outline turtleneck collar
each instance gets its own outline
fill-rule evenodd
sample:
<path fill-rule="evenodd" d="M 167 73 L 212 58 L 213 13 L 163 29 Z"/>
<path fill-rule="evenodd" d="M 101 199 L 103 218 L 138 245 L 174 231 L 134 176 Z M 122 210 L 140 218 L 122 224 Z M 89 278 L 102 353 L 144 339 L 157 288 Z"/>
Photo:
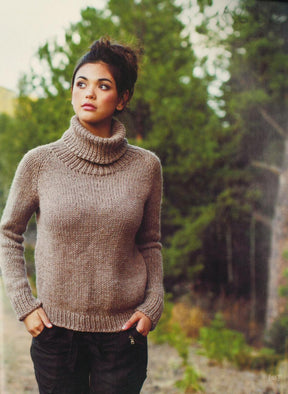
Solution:
<path fill-rule="evenodd" d="M 115 119 L 113 119 L 111 137 L 109 138 L 102 138 L 94 135 L 81 125 L 76 115 L 71 118 L 70 128 L 64 133 L 63 138 L 64 143 L 71 153 L 80 158 L 95 164 L 108 165 L 120 159 L 126 152 L 128 143 L 125 137 L 126 134 L 124 125 Z"/>

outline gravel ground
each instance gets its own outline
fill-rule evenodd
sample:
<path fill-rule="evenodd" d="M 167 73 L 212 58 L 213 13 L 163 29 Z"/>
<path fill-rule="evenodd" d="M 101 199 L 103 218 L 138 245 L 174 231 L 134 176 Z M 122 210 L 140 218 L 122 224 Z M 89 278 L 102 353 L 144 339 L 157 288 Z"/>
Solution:
<path fill-rule="evenodd" d="M 288 394 L 288 363 L 282 365 L 282 370 L 276 375 L 270 375 L 264 372 L 240 371 L 233 367 L 226 365 L 222 367 L 211 364 L 206 357 L 197 354 L 197 347 L 190 349 L 189 361 L 202 376 L 202 381 L 203 393 L 210 394 L 281 394 Z M 165 394 L 176 394 L 180 392 L 174 388 L 174 383 L 182 377 L 181 362 L 176 351 L 167 345 L 154 345 L 150 345 L 150 364 L 149 375 L 143 390 L 143 394 L 154 394 L 158 393 Z"/>
<path fill-rule="evenodd" d="M 17 321 L 14 314 L 4 293 L 1 278 L 0 280 L 0 356 L 1 360 L 0 367 L 0 394 L 23 394 L 27 393 L 34 394 L 38 393 L 34 375 L 33 368 L 29 353 L 31 339 L 23 324 Z M 230 366 L 221 367 L 211 365 L 208 359 L 197 354 L 197 348 L 190 348 L 190 361 L 197 369 L 203 377 L 202 385 L 206 394 L 279 394 L 288 394 L 288 365 L 283 365 L 278 375 L 269 375 L 263 372 L 257 373 L 249 371 L 240 371 Z M 148 377 L 143 387 L 142 394 L 177 394 L 181 393 L 175 387 L 175 382 L 181 378 L 183 372 L 181 368 L 181 360 L 175 350 L 167 345 L 157 345 L 149 343 L 149 356 Z"/>

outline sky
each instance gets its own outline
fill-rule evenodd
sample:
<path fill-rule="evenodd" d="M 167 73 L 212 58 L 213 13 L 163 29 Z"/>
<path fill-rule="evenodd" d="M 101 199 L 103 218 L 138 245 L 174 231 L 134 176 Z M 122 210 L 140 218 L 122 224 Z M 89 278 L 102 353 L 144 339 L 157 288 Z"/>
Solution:
<path fill-rule="evenodd" d="M 29 72 L 32 60 L 38 48 L 48 40 L 55 38 L 60 38 L 64 36 L 65 29 L 72 23 L 81 20 L 80 11 L 88 6 L 93 6 L 101 9 L 107 0 L 6 0 L 1 2 L 0 13 L 0 47 L 1 51 L 0 72 L 0 86 L 17 92 L 18 81 L 22 73 Z"/>
<path fill-rule="evenodd" d="M 60 40 L 64 37 L 65 31 L 71 23 L 81 20 L 80 11 L 88 6 L 99 8 L 103 8 L 108 0 L 4 0 L 1 5 L 0 12 L 0 47 L 1 51 L 0 74 L 0 87 L 4 87 L 17 93 L 17 88 L 19 79 L 23 73 L 29 73 L 31 67 L 37 51 L 39 47 L 48 41 L 55 39 Z M 236 0 L 215 0 L 218 9 L 222 12 L 227 4 L 231 5 Z M 190 14 L 188 19 L 192 19 Z M 203 51 L 205 48 L 199 48 Z"/>

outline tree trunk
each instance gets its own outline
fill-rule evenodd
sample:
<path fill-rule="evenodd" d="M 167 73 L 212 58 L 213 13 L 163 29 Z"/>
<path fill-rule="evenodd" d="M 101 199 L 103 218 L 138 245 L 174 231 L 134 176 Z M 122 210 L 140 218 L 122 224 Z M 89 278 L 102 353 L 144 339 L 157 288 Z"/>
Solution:
<path fill-rule="evenodd" d="M 227 270 L 228 282 L 229 284 L 233 283 L 233 261 L 232 244 L 232 238 L 231 227 L 229 223 L 226 230 L 226 243 L 227 263 Z"/>
<path fill-rule="evenodd" d="M 283 307 L 281 304 L 279 294 L 279 285 L 281 284 L 281 280 L 284 268 L 287 263 L 283 257 L 284 250 L 288 250 L 288 140 L 286 138 L 284 148 L 284 155 L 282 171 L 279 177 L 278 193 L 274 212 L 274 216 L 272 224 L 271 241 L 270 256 L 268 264 L 268 280 L 267 297 L 266 320 L 266 329 L 268 330 L 273 322 L 282 311 Z"/>
<path fill-rule="evenodd" d="M 255 218 L 252 214 L 250 226 L 250 297 L 251 301 L 250 312 L 250 322 L 255 322 L 256 320 L 256 270 L 255 249 Z"/>

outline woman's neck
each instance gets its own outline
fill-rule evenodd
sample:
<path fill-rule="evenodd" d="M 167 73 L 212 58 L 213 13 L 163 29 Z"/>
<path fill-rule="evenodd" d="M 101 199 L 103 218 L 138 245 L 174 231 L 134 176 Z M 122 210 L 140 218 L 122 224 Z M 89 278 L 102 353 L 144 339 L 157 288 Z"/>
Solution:
<path fill-rule="evenodd" d="M 111 130 L 112 120 L 113 119 L 109 118 L 100 123 L 95 124 L 82 121 L 79 120 L 80 124 L 90 132 L 94 135 L 101 138 L 110 138 L 111 136 Z"/>

